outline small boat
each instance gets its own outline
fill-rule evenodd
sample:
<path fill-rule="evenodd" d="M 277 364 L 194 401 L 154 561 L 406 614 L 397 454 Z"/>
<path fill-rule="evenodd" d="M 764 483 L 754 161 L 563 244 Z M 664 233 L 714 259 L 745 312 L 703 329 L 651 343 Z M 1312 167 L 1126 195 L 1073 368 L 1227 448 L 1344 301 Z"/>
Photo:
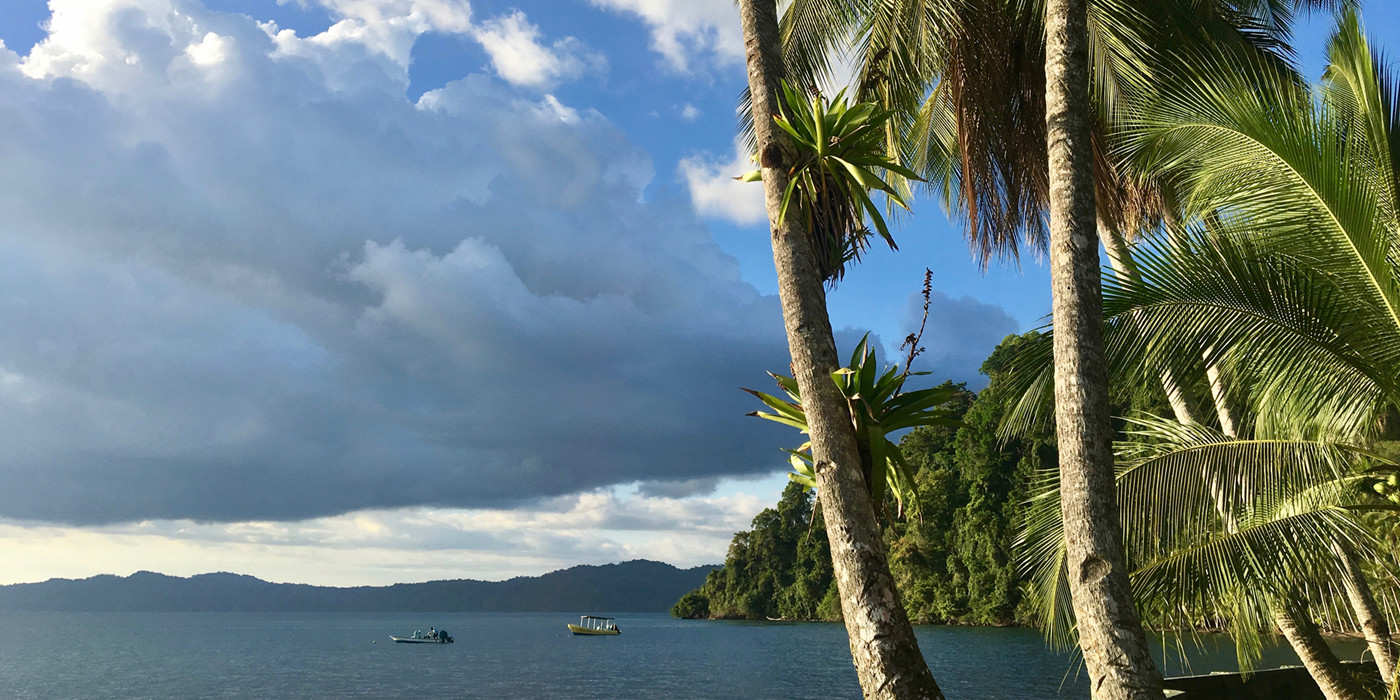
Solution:
<path fill-rule="evenodd" d="M 391 640 L 397 643 L 424 644 L 437 644 L 454 643 L 454 639 L 444 630 L 439 630 L 435 628 L 430 628 L 429 632 L 425 633 L 421 630 L 416 630 L 411 637 L 405 637 L 391 636 Z"/>
<path fill-rule="evenodd" d="M 589 616 L 581 616 L 579 625 L 567 624 L 569 630 L 576 635 L 619 635 L 620 631 L 615 622 L 614 618 Z"/>

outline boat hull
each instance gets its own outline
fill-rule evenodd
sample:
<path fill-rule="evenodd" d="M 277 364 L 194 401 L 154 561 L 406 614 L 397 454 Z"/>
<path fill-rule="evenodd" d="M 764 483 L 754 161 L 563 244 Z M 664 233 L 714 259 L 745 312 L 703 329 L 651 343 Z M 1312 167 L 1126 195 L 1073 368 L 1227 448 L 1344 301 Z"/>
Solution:
<path fill-rule="evenodd" d="M 391 636 L 391 640 L 397 643 L 424 644 L 439 644 L 452 643 L 452 639 L 439 639 L 421 638 L 403 637 Z"/>
<path fill-rule="evenodd" d="M 569 630 L 576 635 L 598 636 L 607 635 L 616 635 L 620 634 L 620 630 L 614 629 L 592 629 L 572 624 L 568 624 Z"/>

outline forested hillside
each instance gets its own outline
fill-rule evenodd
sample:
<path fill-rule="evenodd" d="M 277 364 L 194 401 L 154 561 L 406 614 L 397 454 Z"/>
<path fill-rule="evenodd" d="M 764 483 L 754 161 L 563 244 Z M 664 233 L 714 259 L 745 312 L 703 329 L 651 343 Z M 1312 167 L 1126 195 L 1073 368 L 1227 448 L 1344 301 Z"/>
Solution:
<path fill-rule="evenodd" d="M 639 560 L 598 566 L 581 565 L 535 577 L 519 577 L 504 581 L 450 580 L 348 588 L 267 582 L 250 576 L 216 572 L 184 578 L 142 571 L 125 577 L 102 575 L 79 580 L 55 579 L 43 582 L 0 586 L 0 611 L 149 612 L 657 612 L 665 610 L 676 595 L 699 582 L 711 566 L 680 569 L 661 562 Z"/>
<path fill-rule="evenodd" d="M 1003 442 L 997 435 L 997 427 L 1015 399 L 1005 372 L 1017 350 L 1038 337 L 1035 332 L 1006 338 L 980 368 L 991 380 L 982 392 L 960 391 L 951 406 L 963 426 L 919 428 L 904 436 L 898 444 L 915 471 L 916 505 L 904 519 L 885 517 L 884 535 L 894 575 L 910 618 L 921 623 L 1004 625 L 1030 623 L 1033 612 L 1021 606 L 1021 584 L 1011 550 L 1034 472 L 1056 467 L 1053 429 L 1044 425 L 1022 438 Z M 735 534 L 724 566 L 710 573 L 703 587 L 684 596 L 671 611 L 678 617 L 835 620 L 841 617 L 821 513 L 813 514 L 814 495 L 791 483 L 776 506 L 755 516 L 752 530 Z M 1121 415 L 1131 410 L 1159 408 L 1161 399 L 1150 391 L 1130 392 L 1119 390 L 1114 413 Z"/>

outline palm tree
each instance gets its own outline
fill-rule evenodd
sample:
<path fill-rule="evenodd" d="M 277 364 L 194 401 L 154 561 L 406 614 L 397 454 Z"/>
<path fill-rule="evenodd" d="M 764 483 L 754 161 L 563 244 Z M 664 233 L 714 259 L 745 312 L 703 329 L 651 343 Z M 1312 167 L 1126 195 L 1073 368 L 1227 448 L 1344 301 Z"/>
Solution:
<path fill-rule="evenodd" d="M 1086 575 L 1075 578 L 1076 598 L 1087 616 L 1080 625 L 1090 673 L 1102 697 L 1153 696 L 1161 681 L 1148 655 L 1122 570 L 1113 500 L 1107 389 L 1100 339 L 1096 220 L 1122 221 L 1152 193 L 1108 176 L 1109 161 L 1096 155 L 1093 126 L 1110 122 L 1120 92 L 1150 83 L 1148 38 L 1211 41 L 1250 50 L 1275 27 L 1256 22 L 1257 36 L 1250 37 L 1228 21 L 1230 12 L 1206 13 L 1205 32 L 1195 32 L 1203 14 L 1180 15 L 1189 3 L 1096 2 L 1092 16 L 1082 1 L 1038 3 L 991 0 L 862 2 L 858 0 L 797 0 L 785 16 L 783 28 L 789 63 L 812 82 L 828 73 L 831 53 L 853 34 L 861 57 L 860 96 L 903 110 L 907 119 L 887 130 L 890 145 L 908 154 L 948 200 L 966 213 L 974 252 L 984 261 L 994 251 L 1016 256 L 1018 238 L 1036 246 L 1045 239 L 1042 212 L 1048 207 L 1056 324 L 1061 326 L 1055 358 L 1065 509 L 1075 560 Z M 1095 203 L 1095 169 L 1100 188 L 1112 187 L 1111 195 Z M 1089 53 L 1094 56 L 1093 113 L 1090 108 Z M 1239 12 L 1234 3 L 1206 9 Z"/>
<path fill-rule="evenodd" d="M 1400 227 L 1396 217 L 1397 89 L 1371 56 L 1354 14 L 1347 14 L 1332 43 L 1323 99 L 1314 100 L 1289 77 L 1252 65 L 1242 72 L 1220 62 L 1210 63 L 1156 101 L 1141 104 L 1127 131 L 1130 147 L 1147 166 L 1169 173 L 1190 214 L 1208 225 L 1175 237 L 1173 243 L 1140 248 L 1137 275 L 1118 276 L 1109 283 L 1107 297 L 1116 358 L 1126 367 L 1146 368 L 1199 363 L 1199 339 L 1211 337 L 1214 365 L 1248 381 L 1242 398 L 1256 410 L 1255 436 L 1321 435 L 1331 440 L 1360 440 L 1383 405 L 1396 405 L 1399 280 L 1393 263 Z M 1385 677 L 1393 676 L 1395 650 L 1353 552 L 1334 539 L 1333 556 L 1343 569 L 1338 574 Z M 1277 622 L 1288 633 L 1301 616 L 1281 605 Z M 1316 668 L 1314 675 L 1326 689 L 1326 669 Z M 1328 691 L 1345 698 L 1344 688 Z"/>
<path fill-rule="evenodd" d="M 1176 145 L 1182 132 L 1206 128 L 1214 135 L 1192 149 L 1223 148 L 1179 175 L 1196 211 L 1228 211 L 1226 239 L 1216 246 L 1195 246 L 1195 254 L 1244 271 L 1242 256 L 1253 258 L 1251 282 L 1267 285 L 1251 300 L 1273 310 L 1275 322 L 1306 311 L 1320 314 L 1308 329 L 1348 352 L 1322 365 L 1306 365 L 1313 351 L 1300 348 L 1297 355 L 1281 354 L 1279 330 L 1271 324 L 1254 338 L 1231 339 L 1240 327 L 1219 327 L 1222 351 L 1238 357 L 1235 362 L 1262 380 L 1253 394 L 1270 405 L 1270 423 L 1260 427 L 1273 431 L 1314 420 L 1315 415 L 1333 415 L 1326 434 L 1352 440 L 1363 436 L 1377 412 L 1400 399 L 1395 389 L 1400 281 L 1392 257 L 1400 240 L 1400 193 L 1394 157 L 1400 153 L 1400 124 L 1395 83 L 1371 54 L 1355 12 L 1345 13 L 1331 43 L 1322 99 L 1314 100 L 1276 84 L 1277 94 L 1261 99 L 1222 79 L 1206 98 L 1187 102 L 1178 129 L 1164 130 L 1154 116 L 1136 127 L 1136 147 L 1146 158 L 1174 160 L 1193 156 Z M 1395 649 L 1353 559 L 1344 578 L 1358 617 L 1387 680 L 1394 674 Z M 1333 325 L 1331 299 L 1351 301 L 1345 325 Z M 1301 289 L 1296 284 L 1326 298 L 1295 296 Z M 1343 383 L 1306 385 L 1326 377 Z M 1363 367 L 1369 376 L 1355 376 Z"/>
<path fill-rule="evenodd" d="M 858 677 L 867 697 L 912 698 L 943 698 L 924 661 L 890 574 L 876 517 L 861 474 L 859 453 L 849 411 L 831 376 L 840 368 L 825 303 L 824 281 L 801 217 L 781 216 L 789 169 L 796 160 L 792 143 L 772 119 L 778 114 L 779 88 L 783 75 L 775 0 L 739 0 L 744 37 L 758 158 L 772 233 L 772 244 L 795 381 L 803 397 L 817 484 L 831 546 L 833 566 Z"/>

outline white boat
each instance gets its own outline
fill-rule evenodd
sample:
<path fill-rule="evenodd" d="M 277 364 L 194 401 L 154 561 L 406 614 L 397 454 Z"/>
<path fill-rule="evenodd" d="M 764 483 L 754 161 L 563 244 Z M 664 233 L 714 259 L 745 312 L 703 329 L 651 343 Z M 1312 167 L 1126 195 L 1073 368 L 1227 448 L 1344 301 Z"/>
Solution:
<path fill-rule="evenodd" d="M 576 635 L 619 635 L 620 631 L 613 618 L 591 616 L 583 615 L 578 625 L 568 624 L 569 630 Z"/>
<path fill-rule="evenodd" d="M 424 644 L 435 644 L 454 643 L 454 639 L 444 630 L 439 630 L 435 628 L 430 628 L 429 632 L 425 633 L 421 630 L 416 630 L 412 636 L 406 637 L 391 636 L 391 640 L 397 643 Z"/>

